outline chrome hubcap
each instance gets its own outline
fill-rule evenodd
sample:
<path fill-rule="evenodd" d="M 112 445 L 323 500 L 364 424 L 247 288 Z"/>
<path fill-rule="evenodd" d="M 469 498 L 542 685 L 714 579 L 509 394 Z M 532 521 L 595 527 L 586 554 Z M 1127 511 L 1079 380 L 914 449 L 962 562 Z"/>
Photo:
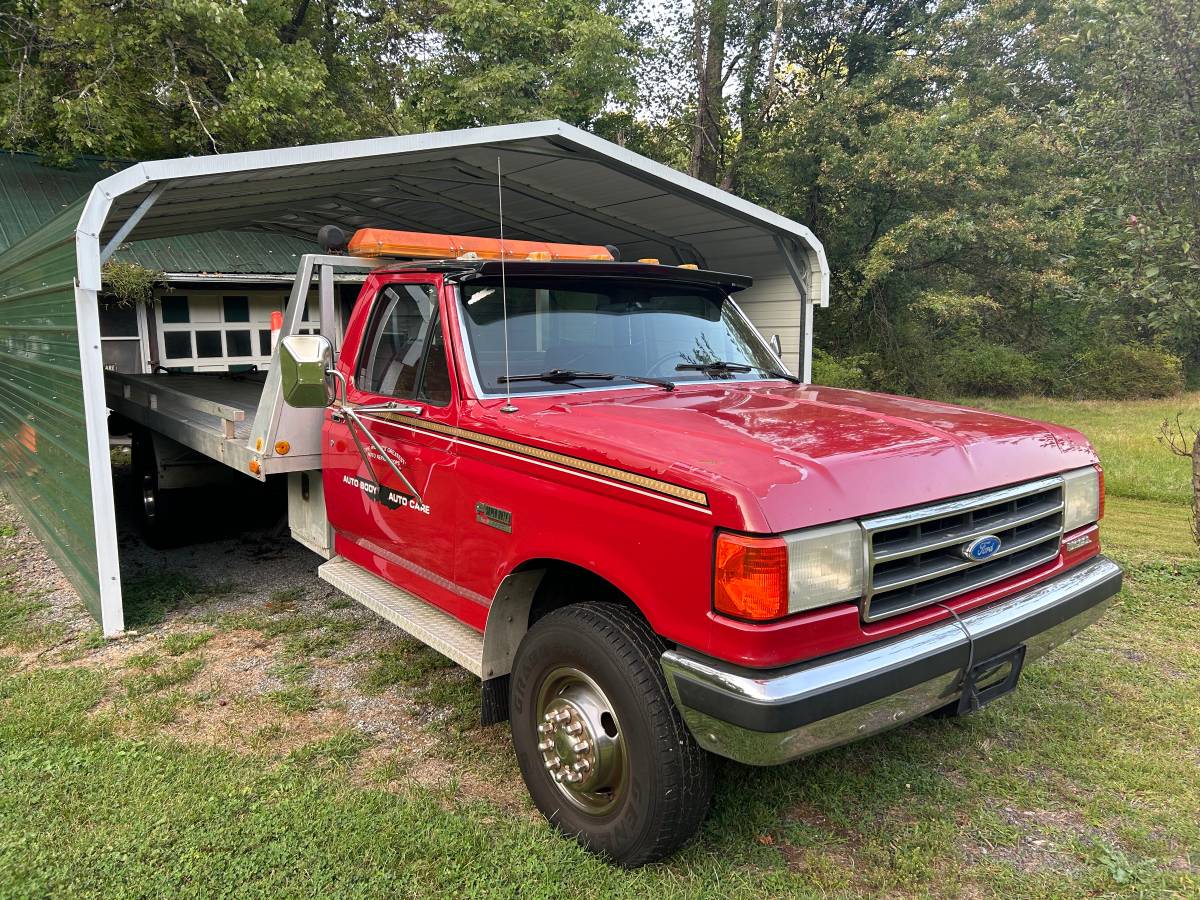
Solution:
<path fill-rule="evenodd" d="M 538 697 L 537 712 L 538 747 L 546 770 L 564 796 L 575 806 L 591 814 L 600 815 L 614 807 L 623 795 L 628 779 L 628 763 L 625 744 L 619 723 L 605 694 L 590 677 L 570 666 L 552 671 L 544 681 Z"/>
<path fill-rule="evenodd" d="M 149 474 L 144 474 L 142 480 L 142 499 L 144 516 L 149 521 L 154 521 L 156 500 L 156 494 L 153 476 Z"/>

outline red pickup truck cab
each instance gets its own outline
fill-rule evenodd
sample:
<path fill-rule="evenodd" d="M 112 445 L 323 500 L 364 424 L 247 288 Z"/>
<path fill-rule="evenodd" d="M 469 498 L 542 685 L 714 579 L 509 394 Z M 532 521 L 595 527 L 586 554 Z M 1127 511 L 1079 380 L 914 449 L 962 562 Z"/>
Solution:
<path fill-rule="evenodd" d="M 338 557 L 422 603 L 442 629 L 458 629 L 479 642 L 485 723 L 508 719 L 519 764 L 534 801 L 554 826 L 617 863 L 638 865 L 673 852 L 697 830 L 711 802 L 713 753 L 752 765 L 779 764 L 937 712 L 966 713 L 1013 688 L 1024 665 L 1097 619 L 1121 585 L 1122 570 L 1099 553 L 1102 473 L 1089 442 L 1071 429 L 929 401 L 798 383 L 733 299 L 750 281 L 740 276 L 646 263 L 448 260 L 383 266 L 366 279 L 336 360 L 324 337 L 295 335 L 282 344 L 284 393 L 294 405 L 328 405 L 323 432 L 324 497 Z"/>

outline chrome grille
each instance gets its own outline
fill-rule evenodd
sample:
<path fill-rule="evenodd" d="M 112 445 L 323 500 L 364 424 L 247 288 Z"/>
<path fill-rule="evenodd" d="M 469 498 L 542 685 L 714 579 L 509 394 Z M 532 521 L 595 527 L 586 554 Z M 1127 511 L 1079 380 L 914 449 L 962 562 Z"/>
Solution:
<path fill-rule="evenodd" d="M 1063 481 L 1058 475 L 1020 485 L 865 519 L 866 587 L 862 604 L 862 619 L 872 621 L 945 600 L 1003 579 L 1053 559 L 1059 552 L 1063 527 Z M 993 534 L 1001 540 L 1001 550 L 983 561 L 966 560 L 960 550 L 974 539 Z"/>

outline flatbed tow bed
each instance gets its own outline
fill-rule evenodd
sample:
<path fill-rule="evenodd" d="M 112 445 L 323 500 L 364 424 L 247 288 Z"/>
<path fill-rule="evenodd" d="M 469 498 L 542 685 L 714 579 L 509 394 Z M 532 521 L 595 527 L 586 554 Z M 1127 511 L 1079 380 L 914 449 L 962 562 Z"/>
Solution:
<path fill-rule="evenodd" d="M 265 371 L 241 372 L 129 374 L 105 371 L 105 393 L 109 409 L 206 457 L 264 482 L 269 475 L 320 469 L 320 415 L 311 410 L 297 410 L 286 406 L 280 393 L 277 356 Z M 341 346 L 334 299 L 334 269 L 371 270 L 384 261 L 341 255 L 303 254 L 283 316 L 279 338 L 299 332 L 312 280 L 316 276 L 322 321 L 333 324 L 326 335 L 335 347 Z"/>
<path fill-rule="evenodd" d="M 111 410 L 139 424 L 160 433 L 215 460 L 245 471 L 251 457 L 250 436 L 262 399 L 267 373 L 255 371 L 243 373 L 192 373 L 141 375 L 105 372 L 106 394 Z"/>

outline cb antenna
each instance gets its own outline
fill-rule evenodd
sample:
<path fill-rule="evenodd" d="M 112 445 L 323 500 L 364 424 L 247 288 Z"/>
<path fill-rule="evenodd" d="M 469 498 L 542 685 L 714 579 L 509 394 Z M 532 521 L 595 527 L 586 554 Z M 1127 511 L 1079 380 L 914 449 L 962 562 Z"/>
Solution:
<path fill-rule="evenodd" d="M 511 391 L 509 341 L 507 311 L 506 272 L 506 252 L 504 236 L 503 199 L 502 187 L 501 157 L 497 155 L 497 180 L 500 256 L 501 289 L 504 349 L 506 400 L 506 404 L 500 410 L 504 413 L 514 413 L 518 409 L 512 404 Z"/>

